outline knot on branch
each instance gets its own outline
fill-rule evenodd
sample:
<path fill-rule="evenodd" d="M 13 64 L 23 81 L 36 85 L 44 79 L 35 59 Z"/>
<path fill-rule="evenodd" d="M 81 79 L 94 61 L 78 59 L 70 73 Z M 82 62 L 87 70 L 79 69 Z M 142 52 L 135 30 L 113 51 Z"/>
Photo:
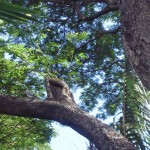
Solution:
<path fill-rule="evenodd" d="M 47 93 L 47 100 L 59 101 L 74 102 L 74 98 L 72 93 L 69 89 L 68 85 L 63 81 L 59 79 L 53 78 L 51 78 L 47 76 L 45 78 L 45 86 Z"/>

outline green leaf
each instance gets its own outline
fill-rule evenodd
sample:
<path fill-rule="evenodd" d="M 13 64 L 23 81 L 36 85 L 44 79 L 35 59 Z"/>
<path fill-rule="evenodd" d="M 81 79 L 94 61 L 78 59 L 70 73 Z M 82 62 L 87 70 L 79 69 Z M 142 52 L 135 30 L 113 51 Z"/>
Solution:
<path fill-rule="evenodd" d="M 39 13 L 33 10 L 27 9 L 28 8 L 23 8 L 17 5 L 4 2 L 0 2 L 0 13 L 1 19 L 2 19 L 9 22 L 14 23 L 13 21 L 9 21 L 11 20 L 15 20 L 24 21 L 28 20 L 37 21 L 37 18 L 36 20 L 33 16 L 32 18 L 32 15 L 36 16 L 40 14 Z"/>
<path fill-rule="evenodd" d="M 48 45 L 51 47 L 55 47 L 58 48 L 59 46 L 56 42 L 52 42 Z"/>
<path fill-rule="evenodd" d="M 6 17 L 6 18 L 10 18 L 16 20 L 25 21 L 25 19 L 23 18 L 21 18 L 10 13 L 6 12 L 0 10 L 0 15 Z"/>
<path fill-rule="evenodd" d="M 1 19 L 9 23 L 16 24 L 16 22 L 11 19 L 7 18 L 3 16 L 2 17 L 0 13 L 0 19 Z"/>
<path fill-rule="evenodd" d="M 17 12 L 7 11 L 7 12 L 16 16 L 23 19 L 28 20 L 37 21 L 37 19 L 31 16 L 29 15 L 31 14 L 25 14 Z"/>
<path fill-rule="evenodd" d="M 81 58 L 86 59 L 88 57 L 84 54 L 86 53 L 80 53 L 78 56 Z"/>
<path fill-rule="evenodd" d="M 2 10 L 16 12 L 27 13 L 36 15 L 40 15 L 40 13 L 36 11 L 25 8 L 23 8 L 17 5 L 10 3 L 12 4 L 4 2 L 0 2 L 0 9 Z"/>

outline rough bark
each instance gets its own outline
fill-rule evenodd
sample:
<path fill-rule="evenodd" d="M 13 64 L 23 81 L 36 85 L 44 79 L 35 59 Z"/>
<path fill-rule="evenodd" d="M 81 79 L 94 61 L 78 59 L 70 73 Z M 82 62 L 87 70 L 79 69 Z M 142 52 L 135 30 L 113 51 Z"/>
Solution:
<path fill-rule="evenodd" d="M 75 130 L 79 133 L 87 138 L 96 145 L 99 150 L 135 150 L 135 147 L 126 139 L 123 136 L 116 132 L 107 125 L 103 123 L 87 113 L 81 110 L 74 102 L 64 101 L 56 100 L 50 101 L 46 100 L 41 102 L 41 101 L 36 100 L 34 101 L 30 101 L 30 99 L 24 99 L 15 97 L 5 96 L 0 95 L 0 113 L 16 116 L 30 117 L 35 118 L 45 119 L 52 120 L 59 122 L 65 125 L 69 126 Z"/>
<path fill-rule="evenodd" d="M 121 17 L 122 31 L 122 38 L 123 42 L 124 50 L 128 59 L 129 59 L 132 66 L 142 82 L 144 86 L 150 89 L 150 1 L 148 0 L 122 0 L 120 4 Z"/>

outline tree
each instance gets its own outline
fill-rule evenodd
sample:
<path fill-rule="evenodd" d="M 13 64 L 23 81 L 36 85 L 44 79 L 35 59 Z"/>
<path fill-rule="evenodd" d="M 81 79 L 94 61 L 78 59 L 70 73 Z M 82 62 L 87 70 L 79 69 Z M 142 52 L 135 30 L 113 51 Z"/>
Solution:
<path fill-rule="evenodd" d="M 51 126 L 50 127 L 50 122 L 37 119 L 26 118 L 20 117 L 15 117 L 4 115 L 1 114 L 0 117 L 1 130 L 0 131 L 1 135 L 0 136 L 0 143 L 1 141 L 0 149 L 4 150 L 7 149 L 31 149 L 36 148 L 40 146 L 44 146 L 48 145 L 53 134 L 53 130 Z M 50 150 L 50 145 L 49 148 Z"/>
<path fill-rule="evenodd" d="M 0 132 L 0 143 L 1 141 L 0 149 L 22 149 L 26 148 L 33 149 L 39 147 L 45 146 L 46 147 L 54 135 L 54 133 L 53 129 L 51 125 L 51 121 L 41 120 L 40 120 L 36 118 L 22 118 L 3 115 L 1 113 L 0 118 L 1 129 Z M 33 86 L 33 81 L 34 79 L 34 84 L 36 84 L 36 88 L 34 89 L 40 89 L 43 87 L 39 86 L 41 81 L 37 79 L 37 81 L 33 78 L 31 79 L 28 75 L 28 80 L 26 77 L 29 72 L 28 68 L 25 64 L 20 62 L 20 63 L 19 67 L 18 64 L 17 63 L 7 59 L 4 59 L 4 54 L 8 49 L 8 47 L 4 46 L 2 41 L 1 40 L 0 51 L 0 70 L 1 68 L 0 78 L 4 80 L 0 80 L 0 93 L 6 95 L 12 95 L 20 97 L 26 97 L 26 92 L 27 90 L 31 92 L 31 86 Z M 17 54 L 17 49 L 18 47 L 21 51 L 21 47 L 15 46 L 11 47 Z M 16 66 L 18 66 L 18 67 L 17 69 Z M 50 150 L 50 145 L 49 148 Z"/>
<path fill-rule="evenodd" d="M 78 68 L 80 73 L 80 78 L 81 79 L 77 78 L 77 73 L 64 75 L 64 79 L 69 78 L 76 79 L 71 82 L 74 82 L 83 87 L 88 84 L 93 85 L 84 89 L 88 94 L 83 94 L 82 97 L 86 98 L 84 102 L 89 109 L 94 106 L 101 86 L 95 83 L 91 77 L 95 72 L 99 75 L 105 76 L 101 73 L 97 72 L 100 66 L 104 71 L 105 67 L 109 67 L 109 72 L 108 70 L 105 79 L 109 79 L 107 84 L 111 85 L 105 87 L 106 83 L 102 84 L 103 93 L 107 91 L 103 89 L 109 89 L 114 92 L 111 94 L 116 97 L 117 93 L 114 89 L 115 84 L 112 85 L 112 79 L 117 81 L 118 84 L 120 78 L 111 76 L 111 69 L 113 65 L 122 65 L 122 60 L 119 60 L 116 56 L 117 50 L 108 54 L 105 49 L 111 49 L 112 47 L 107 46 L 108 44 L 117 46 L 115 41 L 117 38 L 112 36 L 108 36 L 101 37 L 104 35 L 117 33 L 119 29 L 118 25 L 111 30 L 108 31 L 104 30 L 99 18 L 96 22 L 96 18 L 102 17 L 107 13 L 118 10 L 117 2 L 109 1 L 105 0 L 101 1 L 84 1 L 80 2 L 64 1 L 56 1 L 51 1 L 50 5 L 51 7 L 50 12 L 54 12 L 57 10 L 56 14 L 51 13 L 49 14 L 53 23 L 52 27 L 46 29 L 46 38 L 41 42 L 45 43 L 39 48 L 43 51 L 33 51 L 33 53 L 36 53 L 37 58 L 33 57 L 30 61 L 34 60 L 40 66 L 39 62 L 45 63 L 46 62 L 51 62 L 51 71 L 54 75 L 54 71 L 56 71 L 58 77 L 72 67 L 72 72 Z M 66 99 L 66 103 L 60 105 L 58 102 L 54 101 L 46 102 L 36 101 L 32 102 L 28 101 L 21 101 L 16 97 L 1 96 L 0 100 L 1 104 L 1 112 L 8 114 L 22 116 L 35 117 L 55 120 L 70 126 L 80 133 L 85 136 L 93 142 L 100 149 L 119 149 L 123 148 L 130 149 L 135 149 L 127 141 L 117 134 L 111 129 L 86 113 L 80 110 L 74 103 L 69 103 Z M 90 31 L 89 40 L 84 43 L 77 42 L 81 44 L 80 48 L 76 49 L 77 44 L 76 38 L 71 35 L 72 44 L 68 43 L 64 45 L 63 44 L 64 41 L 62 37 L 63 34 L 61 28 L 57 31 L 53 30 L 53 25 L 66 25 L 66 21 L 70 22 L 70 17 L 74 24 L 70 24 L 67 29 L 73 27 L 75 27 L 73 31 L 77 31 L 77 27 L 74 25 L 77 21 L 79 26 L 81 24 L 83 28 L 79 27 L 81 31 L 83 30 L 88 31 L 90 26 L 94 26 L 90 28 Z M 64 46 L 60 47 L 55 43 L 51 43 L 51 45 L 55 50 L 51 50 L 53 61 L 52 59 L 44 60 L 39 57 L 44 51 L 44 55 L 49 53 L 48 48 L 46 49 L 52 36 L 57 33 L 59 33 L 53 39 Z M 128 4 L 125 0 L 123 3 L 120 3 L 120 10 L 122 10 L 122 23 L 123 27 L 126 27 L 126 23 L 124 21 L 124 12 L 123 5 L 124 7 Z M 26 41 L 25 36 L 21 39 L 28 47 L 32 44 L 32 47 L 37 47 L 36 43 L 28 43 L 28 45 Z M 99 12 L 93 7 L 96 2 L 101 5 L 97 7 L 101 9 Z M 113 70 L 113 74 L 121 74 L 121 69 Z M 88 72 L 91 72 L 90 77 L 87 83 L 84 83 L 88 76 Z M 89 103 L 87 100 L 88 97 L 93 98 L 93 102 Z M 97 96 L 93 96 L 90 91 L 89 93 L 91 87 L 93 88 L 93 93 Z M 101 58 L 100 53 L 104 54 L 103 56 L 108 59 Z M 70 60 L 73 60 L 73 62 L 68 69 Z M 109 14 L 113 18 L 115 12 Z M 89 70 L 93 67 L 96 71 Z M 60 54 L 61 51 L 61 55 L 55 57 L 56 54 Z M 34 5 L 34 1 L 29 4 Z M 119 19 L 115 15 L 114 19 Z M 68 56 L 66 58 L 64 62 L 64 56 Z M 17 35 L 15 39 L 20 38 Z M 110 37 L 113 40 L 110 43 Z M 114 62 L 113 63 L 109 63 L 110 60 Z M 117 87 L 122 87 L 117 84 L 116 88 Z M 91 32 L 93 29 L 96 33 Z M 77 39 L 81 37 L 77 35 Z M 66 63 L 68 67 L 64 67 Z M 110 96 L 107 92 L 106 96 Z M 52 32 L 47 31 L 52 29 Z M 9 105 L 11 108 L 7 109 Z M 71 17 L 70 14 L 74 14 Z M 49 21 L 47 18 L 45 21 Z M 59 42 L 57 39 L 61 39 Z M 35 67 L 37 70 L 39 67 Z M 83 106 L 85 110 L 87 108 Z M 38 42 L 41 44 L 39 39 Z M 127 9 L 131 7 L 126 7 Z M 82 50 L 82 53 L 79 51 Z M 96 60 L 100 59 L 101 61 Z M 14 110 L 17 108 L 17 111 Z M 111 43 L 115 43 L 114 45 Z"/>

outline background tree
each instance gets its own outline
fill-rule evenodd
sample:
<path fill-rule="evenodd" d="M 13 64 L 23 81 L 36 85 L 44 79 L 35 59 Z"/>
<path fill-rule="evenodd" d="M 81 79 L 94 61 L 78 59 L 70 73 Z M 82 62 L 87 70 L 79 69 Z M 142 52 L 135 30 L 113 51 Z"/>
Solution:
<path fill-rule="evenodd" d="M 22 118 L 15 117 L 3 115 L 1 113 L 0 118 L 1 129 L 0 142 L 1 144 L 0 149 L 22 149 L 27 148 L 32 149 L 40 146 L 40 147 L 48 145 L 51 139 L 51 137 L 55 135 L 50 121 L 36 119 Z M 6 42 L 2 41 L 1 40 L 0 53 L 0 67 L 1 71 L 0 76 L 0 93 L 6 95 L 10 95 L 27 98 L 27 94 L 26 91 L 35 93 L 33 91 L 34 90 L 39 89 L 41 92 L 43 89 L 43 87 L 41 87 L 41 80 L 37 79 L 34 77 L 31 78 L 31 76 L 29 68 L 25 62 L 20 62 L 22 61 L 17 59 L 19 59 L 19 55 L 18 55 L 21 51 L 21 45 L 19 48 L 17 45 L 11 46 L 8 48 L 4 43 Z M 16 57 L 15 56 L 11 59 L 9 54 L 11 54 L 12 48 L 15 53 Z M 36 94 L 34 95 L 40 96 L 41 95 L 34 93 Z M 26 75 L 30 73 L 30 76 Z M 36 84 L 36 87 L 33 86 Z"/>

